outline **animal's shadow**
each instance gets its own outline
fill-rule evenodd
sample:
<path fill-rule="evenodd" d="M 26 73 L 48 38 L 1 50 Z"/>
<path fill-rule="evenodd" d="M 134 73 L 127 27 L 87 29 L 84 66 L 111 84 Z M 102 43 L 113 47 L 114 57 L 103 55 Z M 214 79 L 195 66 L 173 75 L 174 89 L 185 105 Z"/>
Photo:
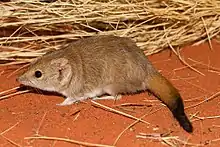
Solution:
<path fill-rule="evenodd" d="M 20 85 L 20 87 L 16 90 L 19 91 L 30 90 L 29 93 L 42 94 L 40 95 L 44 94 L 42 95 L 46 95 L 53 96 L 51 95 L 58 96 L 65 98 L 65 96 L 63 96 L 63 95 L 56 92 L 47 91 L 36 88 L 30 87 L 31 86 Z"/>

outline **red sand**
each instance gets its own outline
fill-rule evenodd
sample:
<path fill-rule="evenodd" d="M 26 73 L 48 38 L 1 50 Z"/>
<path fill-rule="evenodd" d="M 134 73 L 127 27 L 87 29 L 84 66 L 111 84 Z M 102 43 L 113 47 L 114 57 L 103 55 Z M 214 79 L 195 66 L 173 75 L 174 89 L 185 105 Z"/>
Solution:
<path fill-rule="evenodd" d="M 186 113 L 190 118 L 194 127 L 194 132 L 191 134 L 186 133 L 172 116 L 169 110 L 160 103 L 156 98 L 145 93 L 131 96 L 123 96 L 122 99 L 115 102 L 110 100 L 101 100 L 97 102 L 140 118 L 143 114 L 150 114 L 142 119 L 150 123 L 150 125 L 140 122 L 125 131 L 119 139 L 116 145 L 118 147 L 138 147 L 165 146 L 160 139 L 149 139 L 137 138 L 138 133 L 144 133 L 153 135 L 166 134 L 171 137 L 177 136 L 179 139 L 189 143 L 197 144 L 207 144 L 210 146 L 218 146 L 220 141 L 216 140 L 220 138 L 220 112 L 219 97 L 216 97 L 195 107 L 190 107 L 206 99 L 220 90 L 220 63 L 219 59 L 220 53 L 220 45 L 216 41 L 212 41 L 213 51 L 211 51 L 207 43 L 198 46 L 186 47 L 181 50 L 181 54 L 188 63 L 192 65 L 196 64 L 195 68 L 204 74 L 204 76 L 193 71 L 183 65 L 175 55 L 170 55 L 170 51 L 166 51 L 149 57 L 157 69 L 161 71 L 179 90 L 184 100 L 185 106 L 190 108 L 186 109 Z M 0 101 L 0 146 L 5 147 L 17 146 L 52 147 L 65 147 L 69 146 L 73 147 L 79 145 L 67 143 L 62 141 L 46 140 L 37 139 L 33 140 L 25 140 L 24 137 L 36 136 L 36 134 L 53 137 L 58 137 L 99 144 L 112 145 L 119 134 L 135 121 L 135 120 L 93 106 L 90 100 L 84 101 L 86 102 L 63 107 L 55 105 L 65 100 L 61 97 L 57 96 L 51 96 L 33 93 L 27 93 L 20 95 L 11 97 Z M 18 66 L 0 67 L 0 92 L 20 85 L 16 81 L 17 73 L 9 77 L 9 74 L 15 70 Z M 138 106 L 116 107 L 116 105 L 125 104 L 125 103 L 144 104 L 144 106 Z M 167 140 L 175 145 L 181 144 L 177 141 Z M 17 123 L 18 124 L 5 133 L 3 132 Z M 212 71 L 211 67 L 219 68 L 219 71 Z"/>

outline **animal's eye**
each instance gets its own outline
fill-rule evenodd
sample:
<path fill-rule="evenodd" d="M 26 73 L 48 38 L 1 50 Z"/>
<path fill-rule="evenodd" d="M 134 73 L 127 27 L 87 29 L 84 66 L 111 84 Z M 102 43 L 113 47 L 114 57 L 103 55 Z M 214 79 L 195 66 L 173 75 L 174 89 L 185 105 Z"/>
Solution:
<path fill-rule="evenodd" d="M 38 70 L 36 71 L 35 72 L 35 76 L 36 78 L 40 78 L 42 76 L 42 72 Z"/>

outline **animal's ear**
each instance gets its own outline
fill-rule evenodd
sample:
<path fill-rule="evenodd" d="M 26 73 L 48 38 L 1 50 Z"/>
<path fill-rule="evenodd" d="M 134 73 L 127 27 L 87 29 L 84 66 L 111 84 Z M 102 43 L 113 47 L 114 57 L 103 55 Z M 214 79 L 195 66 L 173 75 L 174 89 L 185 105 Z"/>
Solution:
<path fill-rule="evenodd" d="M 63 58 L 57 58 L 59 59 L 55 59 L 51 61 L 51 66 L 53 66 L 55 71 L 56 70 L 57 70 L 59 75 L 58 76 L 57 78 L 60 83 L 62 86 L 65 85 L 70 82 L 72 74 L 72 69 L 70 64 L 69 64 L 67 59 Z"/>

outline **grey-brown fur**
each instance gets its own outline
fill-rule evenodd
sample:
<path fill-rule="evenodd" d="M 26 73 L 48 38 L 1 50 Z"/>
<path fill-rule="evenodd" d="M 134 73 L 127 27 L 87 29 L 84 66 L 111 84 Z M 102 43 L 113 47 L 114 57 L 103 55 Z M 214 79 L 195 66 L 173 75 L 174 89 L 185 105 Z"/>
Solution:
<path fill-rule="evenodd" d="M 178 97 L 179 101 L 175 99 L 175 95 L 179 95 L 177 90 L 161 75 L 155 70 L 144 54 L 130 38 L 112 36 L 106 35 L 108 36 L 96 36 L 78 40 L 72 43 L 66 47 L 56 51 L 47 54 L 41 57 L 29 67 L 29 69 L 21 76 L 18 79 L 22 84 L 30 86 L 49 91 L 54 91 L 62 94 L 67 97 L 65 101 L 59 105 L 68 105 L 73 103 L 76 101 L 80 101 L 89 98 L 93 98 L 107 93 L 108 94 L 114 96 L 124 93 L 135 93 L 138 91 L 149 90 L 158 94 L 158 98 L 164 102 L 168 106 L 170 110 L 175 107 L 175 112 L 177 108 L 170 103 L 176 104 L 176 102 L 180 102 L 183 107 L 181 97 Z M 162 87 L 173 93 L 172 95 L 168 93 L 164 94 L 162 89 L 157 89 L 157 81 L 161 88 Z M 181 107 L 177 114 L 173 112 L 176 115 L 180 114 L 186 117 L 183 108 Z M 189 121 L 186 120 L 187 124 L 191 125 Z M 193 129 L 188 126 L 188 130 Z M 156 79 L 152 77 L 156 75 Z M 166 94 L 166 98 L 162 96 Z M 36 71 L 38 72 L 36 76 Z"/>

